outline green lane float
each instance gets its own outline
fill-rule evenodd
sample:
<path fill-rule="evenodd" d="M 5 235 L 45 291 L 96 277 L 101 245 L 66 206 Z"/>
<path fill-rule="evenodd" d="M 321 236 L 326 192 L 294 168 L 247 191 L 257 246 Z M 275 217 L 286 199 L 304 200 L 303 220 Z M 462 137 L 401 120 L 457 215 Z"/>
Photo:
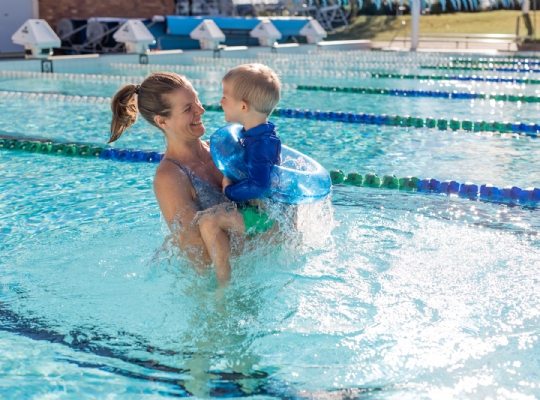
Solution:
<path fill-rule="evenodd" d="M 435 128 L 437 125 L 437 121 L 433 118 L 430 117 L 426 119 L 426 127 L 431 128 Z"/>
<path fill-rule="evenodd" d="M 461 129 L 461 122 L 455 118 L 454 117 L 451 121 L 450 119 L 450 129 L 455 131 Z"/>
<path fill-rule="evenodd" d="M 344 173 L 340 170 L 332 170 L 331 172 L 330 170 L 330 175 L 332 184 L 340 184 L 344 182 L 345 178 L 345 177 Z"/>
<path fill-rule="evenodd" d="M 390 189 L 395 189 L 399 188 L 399 182 L 398 178 L 394 175 L 385 175 L 381 184 L 381 187 L 384 187 Z"/>
<path fill-rule="evenodd" d="M 473 129 L 473 125 L 472 121 L 471 121 L 467 119 L 467 120 L 462 121 L 461 126 L 463 130 L 468 131 L 472 131 Z"/>
<path fill-rule="evenodd" d="M 361 186 L 363 182 L 363 180 L 362 175 L 361 175 L 357 172 L 350 172 L 347 176 L 344 183 L 348 185 L 357 186 Z"/>
<path fill-rule="evenodd" d="M 363 185 L 369 187 L 380 187 L 380 179 L 378 175 L 374 173 L 368 173 L 367 175 L 366 173 L 364 180 Z"/>
<path fill-rule="evenodd" d="M 37 141 L 31 141 L 31 145 L 28 147 L 27 151 L 31 153 L 35 153 L 40 151 L 42 144 L 41 142 Z"/>
<path fill-rule="evenodd" d="M 446 119 L 442 118 L 441 118 L 437 120 L 437 125 L 438 129 L 443 130 L 447 130 L 448 125 L 448 121 Z"/>
<path fill-rule="evenodd" d="M 53 144 L 50 152 L 56 154 L 63 154 L 64 150 L 64 149 L 66 146 L 65 144 L 61 143 L 59 144 Z"/>
<path fill-rule="evenodd" d="M 44 154 L 48 154 L 52 152 L 53 144 L 52 142 L 44 142 L 40 147 L 39 152 Z"/>
<path fill-rule="evenodd" d="M 406 190 L 413 191 L 417 190 L 418 186 L 419 179 L 413 176 L 409 176 L 399 179 L 399 189 L 402 190 Z"/>

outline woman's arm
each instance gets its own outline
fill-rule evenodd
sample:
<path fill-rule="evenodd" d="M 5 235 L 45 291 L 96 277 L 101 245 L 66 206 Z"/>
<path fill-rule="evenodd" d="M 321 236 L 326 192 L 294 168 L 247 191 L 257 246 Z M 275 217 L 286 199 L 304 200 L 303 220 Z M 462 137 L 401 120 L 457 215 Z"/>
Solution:
<path fill-rule="evenodd" d="M 198 225 L 192 223 L 198 211 L 195 201 L 196 196 L 192 185 L 187 175 L 172 163 L 166 163 L 159 166 L 156 172 L 154 183 L 154 191 L 162 213 L 172 233 L 178 235 L 178 242 L 181 248 L 188 251 L 188 256 L 194 261 L 199 258 L 202 251 L 202 257 L 201 261 L 206 264 L 210 261 L 210 257 L 206 251 L 201 237 Z M 196 252 L 189 251 L 194 246 L 198 247 Z"/>

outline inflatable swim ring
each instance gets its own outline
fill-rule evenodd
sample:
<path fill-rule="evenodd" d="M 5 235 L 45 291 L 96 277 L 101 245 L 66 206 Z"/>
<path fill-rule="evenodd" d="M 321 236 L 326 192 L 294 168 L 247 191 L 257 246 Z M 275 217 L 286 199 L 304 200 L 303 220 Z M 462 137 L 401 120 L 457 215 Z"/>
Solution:
<path fill-rule="evenodd" d="M 265 196 L 277 201 L 289 204 L 309 204 L 325 198 L 331 193 L 331 181 L 329 173 L 321 165 L 311 158 L 282 144 L 282 162 L 280 166 L 274 166 L 271 176 L 271 186 Z M 210 145 L 211 155 L 216 165 L 223 173 L 227 177 L 235 183 L 247 177 L 247 169 L 244 159 L 245 150 L 240 143 L 239 136 L 242 126 L 235 124 L 218 129 L 210 138 Z"/>

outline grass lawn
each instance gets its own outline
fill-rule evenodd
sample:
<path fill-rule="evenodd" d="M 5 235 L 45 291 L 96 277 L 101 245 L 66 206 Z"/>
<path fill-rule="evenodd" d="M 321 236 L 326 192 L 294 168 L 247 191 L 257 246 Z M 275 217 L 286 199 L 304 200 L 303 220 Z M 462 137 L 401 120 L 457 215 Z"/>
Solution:
<path fill-rule="evenodd" d="M 420 20 L 420 33 L 446 33 L 450 34 L 461 33 L 487 33 L 516 34 L 517 17 L 521 16 L 521 11 L 513 10 L 499 10 L 493 11 L 470 13 L 453 13 L 434 15 L 421 15 Z M 350 40 L 354 39 L 391 40 L 404 20 L 406 24 L 398 36 L 410 36 L 410 15 L 404 16 L 359 16 L 347 29 L 333 34 L 329 34 L 326 40 Z M 526 35 L 526 28 L 521 18 L 520 23 L 520 35 Z M 534 13 L 531 11 L 531 19 L 534 26 Z M 540 25 L 540 11 L 537 16 Z"/>

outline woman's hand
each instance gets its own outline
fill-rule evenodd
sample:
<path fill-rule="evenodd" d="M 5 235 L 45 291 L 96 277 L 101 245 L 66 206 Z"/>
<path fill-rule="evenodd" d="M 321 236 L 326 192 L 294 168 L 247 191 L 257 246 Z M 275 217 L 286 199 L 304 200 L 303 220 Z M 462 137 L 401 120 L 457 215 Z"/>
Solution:
<path fill-rule="evenodd" d="M 228 186 L 233 184 L 232 180 L 231 180 L 225 176 L 224 176 L 222 180 L 222 191 L 225 195 L 225 188 Z"/>

